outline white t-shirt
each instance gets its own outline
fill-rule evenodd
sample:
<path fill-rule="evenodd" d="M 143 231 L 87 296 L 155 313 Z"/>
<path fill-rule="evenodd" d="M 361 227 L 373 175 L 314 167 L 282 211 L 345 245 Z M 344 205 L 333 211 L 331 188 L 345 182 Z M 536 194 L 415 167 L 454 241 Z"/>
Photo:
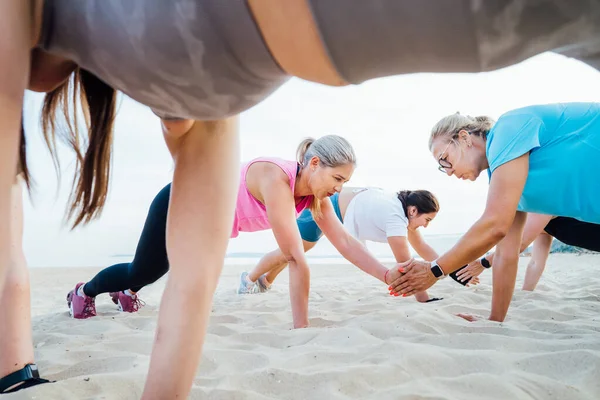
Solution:
<path fill-rule="evenodd" d="M 369 240 L 375 242 L 386 243 L 388 237 L 401 236 L 407 237 L 408 231 L 408 220 L 403 209 L 401 201 L 397 198 L 397 194 L 383 191 L 382 189 L 374 188 L 369 188 L 356 195 L 351 201 L 348 206 L 344 218 L 344 226 L 352 236 L 362 241 Z"/>

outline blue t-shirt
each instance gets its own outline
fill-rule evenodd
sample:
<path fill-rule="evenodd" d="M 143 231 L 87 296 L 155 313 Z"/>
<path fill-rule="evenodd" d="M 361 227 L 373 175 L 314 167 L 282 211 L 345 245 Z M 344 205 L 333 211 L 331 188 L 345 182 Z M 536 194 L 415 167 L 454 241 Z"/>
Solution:
<path fill-rule="evenodd" d="M 489 165 L 488 173 L 490 178 L 496 168 L 529 152 L 529 170 L 526 182 L 518 207 L 518 211 L 523 211 L 569 217 L 592 223 L 600 223 L 600 103 L 570 103 L 532 106 L 511 111 L 501 116 L 488 135 L 486 146 L 486 154 Z"/>

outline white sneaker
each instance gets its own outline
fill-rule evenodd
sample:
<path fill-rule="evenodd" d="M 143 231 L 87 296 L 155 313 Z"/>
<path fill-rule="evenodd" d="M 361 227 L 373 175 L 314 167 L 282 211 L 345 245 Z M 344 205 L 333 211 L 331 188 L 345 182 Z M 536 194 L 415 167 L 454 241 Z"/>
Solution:
<path fill-rule="evenodd" d="M 240 283 L 237 292 L 237 294 L 249 294 L 256 293 L 258 289 L 256 284 L 255 282 L 251 282 L 248 278 L 248 272 L 243 271 L 240 277 Z"/>

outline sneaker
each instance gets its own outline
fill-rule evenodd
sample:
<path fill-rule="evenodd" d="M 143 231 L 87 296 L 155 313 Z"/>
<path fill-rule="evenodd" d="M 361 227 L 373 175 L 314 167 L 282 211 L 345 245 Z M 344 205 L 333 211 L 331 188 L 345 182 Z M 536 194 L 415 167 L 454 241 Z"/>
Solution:
<path fill-rule="evenodd" d="M 84 319 L 96 316 L 95 301 L 95 297 L 81 296 L 77 294 L 77 293 L 80 286 L 85 284 L 81 282 L 75 286 L 75 289 L 70 291 L 67 295 L 67 304 L 69 308 L 70 314 L 71 317 L 77 319 Z"/>
<path fill-rule="evenodd" d="M 119 311 L 123 312 L 127 312 L 131 313 L 139 311 L 145 304 L 137 295 L 130 296 L 126 294 L 122 291 L 118 292 L 113 292 L 109 293 L 113 302 L 119 306 Z"/>
<path fill-rule="evenodd" d="M 240 276 L 240 283 L 237 292 L 237 294 L 250 294 L 255 293 L 258 291 L 257 286 L 255 282 L 251 282 L 248 277 L 248 272 L 243 272 Z"/>
<path fill-rule="evenodd" d="M 266 276 L 266 274 L 262 274 L 257 281 L 257 288 L 259 293 L 263 293 L 269 291 L 271 288 L 271 284 L 267 281 Z"/>

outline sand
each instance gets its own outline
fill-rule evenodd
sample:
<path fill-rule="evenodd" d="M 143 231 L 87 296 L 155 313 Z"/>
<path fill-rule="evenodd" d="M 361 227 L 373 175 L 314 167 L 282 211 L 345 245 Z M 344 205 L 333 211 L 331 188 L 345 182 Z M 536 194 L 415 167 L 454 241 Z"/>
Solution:
<path fill-rule="evenodd" d="M 437 284 L 429 293 L 445 300 L 421 305 L 413 299 L 389 296 L 382 284 L 350 265 L 313 265 L 310 301 L 310 329 L 292 330 L 286 272 L 267 294 L 237 296 L 235 290 L 238 274 L 248 266 L 226 266 L 216 294 L 208 334 L 190 399 L 474 399 L 600 399 L 600 256 L 552 255 L 536 292 L 516 291 L 507 321 L 501 324 L 484 320 L 470 323 L 453 315 L 459 311 L 487 316 L 491 298 L 491 273 L 483 272 L 479 287 L 465 289 L 448 279 Z M 7 395 L 2 399 L 137 399 L 141 396 L 156 323 L 159 299 L 165 284 L 164 279 L 141 292 L 147 304 L 138 314 L 119 313 L 106 294 L 97 299 L 98 317 L 83 321 L 69 318 L 64 295 L 77 281 L 91 278 L 98 269 L 31 269 L 34 341 L 37 362 L 44 376 L 59 382 Z M 522 258 L 517 287 L 521 286 L 527 258 Z"/>

